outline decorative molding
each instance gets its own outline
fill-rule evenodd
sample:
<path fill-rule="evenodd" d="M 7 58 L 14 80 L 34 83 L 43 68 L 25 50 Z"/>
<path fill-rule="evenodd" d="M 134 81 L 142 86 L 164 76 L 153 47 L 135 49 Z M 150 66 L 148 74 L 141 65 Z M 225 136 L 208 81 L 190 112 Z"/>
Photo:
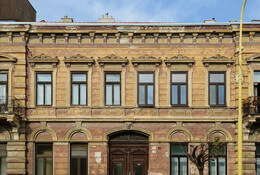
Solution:
<path fill-rule="evenodd" d="M 230 58 L 228 58 L 219 54 L 215 55 L 217 56 L 207 57 L 209 58 L 204 57 L 202 61 L 205 66 L 208 66 L 210 64 L 227 64 L 227 66 L 229 66 L 234 63 L 234 59 Z"/>
<path fill-rule="evenodd" d="M 42 54 L 29 58 L 28 57 L 28 62 L 30 63 L 32 67 L 34 67 L 36 63 L 50 63 L 54 66 L 52 67 L 56 67 L 59 61 L 57 56 L 53 58 L 53 57 L 45 55 L 43 52 Z"/>
<path fill-rule="evenodd" d="M 247 62 L 249 63 L 256 62 L 260 62 L 260 54 L 255 54 L 251 56 L 246 59 Z"/>
<path fill-rule="evenodd" d="M 142 56 L 136 58 L 134 57 L 131 61 L 134 66 L 138 66 L 138 64 L 156 64 L 154 65 L 158 66 L 160 65 L 162 61 L 160 57 L 154 57 L 146 54 Z"/>
<path fill-rule="evenodd" d="M 116 55 L 112 54 L 104 57 L 99 57 L 97 60 L 98 63 L 102 66 L 104 66 L 104 64 L 122 64 L 122 66 L 125 66 L 128 62 L 128 61 L 127 57 L 120 57 Z"/>
<path fill-rule="evenodd" d="M 75 64 L 84 63 L 89 65 L 87 66 L 91 66 L 93 65 L 95 61 L 94 61 L 93 57 L 89 57 L 83 56 L 79 54 L 76 55 L 71 57 L 65 57 L 64 60 L 65 64 L 69 67 L 71 64 Z"/>
<path fill-rule="evenodd" d="M 17 60 L 18 59 L 10 55 L 5 54 L 1 54 L 0 52 L 0 62 L 16 62 Z"/>
<path fill-rule="evenodd" d="M 166 57 L 164 61 L 165 62 L 167 66 L 171 66 L 173 64 L 189 64 L 187 65 L 192 66 L 195 62 L 195 61 L 194 57 L 190 58 L 191 57 L 184 56 L 180 54 L 179 55 L 171 57 L 170 58 Z"/>

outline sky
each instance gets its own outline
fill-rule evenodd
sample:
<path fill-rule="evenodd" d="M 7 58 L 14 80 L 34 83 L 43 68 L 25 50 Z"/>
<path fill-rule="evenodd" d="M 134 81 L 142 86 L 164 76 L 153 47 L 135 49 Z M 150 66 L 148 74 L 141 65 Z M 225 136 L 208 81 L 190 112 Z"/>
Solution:
<path fill-rule="evenodd" d="M 243 0 L 29 0 L 37 12 L 37 21 L 43 20 L 48 21 L 60 21 L 60 18 L 66 15 L 73 18 L 75 22 L 97 22 L 101 15 L 108 13 L 114 17 L 117 22 L 166 22 L 189 23 L 193 23 L 202 22 L 206 19 L 210 19 L 215 18 L 217 22 L 227 22 L 230 20 L 239 20 L 240 13 Z M 247 5 L 245 10 L 244 21 L 249 22 L 253 19 L 260 19 L 260 0 L 247 0 Z"/>

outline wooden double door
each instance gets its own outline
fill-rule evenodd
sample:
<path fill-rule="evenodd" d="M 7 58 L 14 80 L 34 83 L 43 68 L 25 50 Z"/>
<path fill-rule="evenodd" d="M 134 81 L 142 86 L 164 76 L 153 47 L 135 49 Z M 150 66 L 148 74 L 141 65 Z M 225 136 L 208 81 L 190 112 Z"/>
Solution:
<path fill-rule="evenodd" d="M 118 140 L 116 141 L 111 141 L 109 145 L 109 169 L 110 175 L 147 175 L 148 173 L 148 155 L 149 149 L 148 142 L 143 140 Z"/>

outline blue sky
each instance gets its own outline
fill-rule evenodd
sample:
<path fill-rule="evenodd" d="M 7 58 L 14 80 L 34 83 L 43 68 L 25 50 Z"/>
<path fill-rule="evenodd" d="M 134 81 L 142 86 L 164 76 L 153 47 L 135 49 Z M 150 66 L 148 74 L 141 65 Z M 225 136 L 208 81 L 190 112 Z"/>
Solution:
<path fill-rule="evenodd" d="M 219 22 L 226 22 L 230 20 L 239 20 L 240 12 L 243 0 L 29 0 L 37 11 L 37 21 L 43 20 L 50 21 L 60 21 L 60 18 L 66 15 L 73 18 L 77 22 L 96 22 L 101 15 L 108 12 L 111 15 L 119 22 L 181 22 L 185 23 L 198 22 L 203 22 L 204 19 L 208 19 L 215 18 Z M 253 19 L 260 19 L 260 0 L 248 0 L 245 12 L 244 21 L 250 21 Z"/>

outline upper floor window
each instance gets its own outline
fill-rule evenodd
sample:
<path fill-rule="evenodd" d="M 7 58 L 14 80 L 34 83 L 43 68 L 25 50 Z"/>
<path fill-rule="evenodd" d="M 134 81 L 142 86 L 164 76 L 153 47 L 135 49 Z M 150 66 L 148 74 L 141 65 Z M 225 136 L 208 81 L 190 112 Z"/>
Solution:
<path fill-rule="evenodd" d="M 8 74 L 4 72 L 0 72 L 0 105 L 7 104 L 8 90 Z"/>
<path fill-rule="evenodd" d="M 52 144 L 36 144 L 36 174 L 39 175 L 52 175 L 53 173 L 53 155 Z"/>
<path fill-rule="evenodd" d="M 154 72 L 139 72 L 138 75 L 138 105 L 141 106 L 154 106 L 155 101 L 154 98 L 155 91 L 154 88 Z"/>
<path fill-rule="evenodd" d="M 87 73 L 72 73 L 71 76 L 71 104 L 74 105 L 87 105 Z"/>
<path fill-rule="evenodd" d="M 171 146 L 171 156 L 170 154 L 171 161 L 170 159 L 171 165 L 171 175 L 187 175 L 188 173 L 188 159 L 185 150 L 187 150 L 187 144 L 183 143 L 172 143 Z"/>
<path fill-rule="evenodd" d="M 88 173 L 88 153 L 87 144 L 71 144 L 71 152 L 70 169 L 71 175 L 87 175 Z"/>
<path fill-rule="evenodd" d="M 37 105 L 52 105 L 52 73 L 41 72 L 37 72 L 39 73 L 36 73 L 36 95 L 37 93 L 36 101 Z"/>
<path fill-rule="evenodd" d="M 187 106 L 188 102 L 188 89 L 187 72 L 172 72 L 171 75 L 171 104 L 175 106 Z"/>
<path fill-rule="evenodd" d="M 217 154 L 215 154 L 214 158 L 210 158 L 209 163 L 209 167 L 210 175 L 226 175 L 227 168 L 226 167 L 227 162 L 226 158 L 227 156 L 226 145 L 223 145 L 220 150 L 219 150 Z M 211 151 L 210 149 L 209 147 L 209 151 Z"/>
<path fill-rule="evenodd" d="M 226 105 L 226 83 L 225 72 L 209 72 L 209 102 L 210 106 L 215 106 Z"/>
<path fill-rule="evenodd" d="M 121 103 L 121 80 L 120 73 L 111 73 L 107 72 L 106 74 L 105 72 L 105 104 L 108 105 L 120 105 Z"/>
<path fill-rule="evenodd" d="M 6 148 L 6 144 L 0 144 L 0 175 L 6 175 L 6 170 L 7 166 L 6 162 L 7 154 Z"/>

